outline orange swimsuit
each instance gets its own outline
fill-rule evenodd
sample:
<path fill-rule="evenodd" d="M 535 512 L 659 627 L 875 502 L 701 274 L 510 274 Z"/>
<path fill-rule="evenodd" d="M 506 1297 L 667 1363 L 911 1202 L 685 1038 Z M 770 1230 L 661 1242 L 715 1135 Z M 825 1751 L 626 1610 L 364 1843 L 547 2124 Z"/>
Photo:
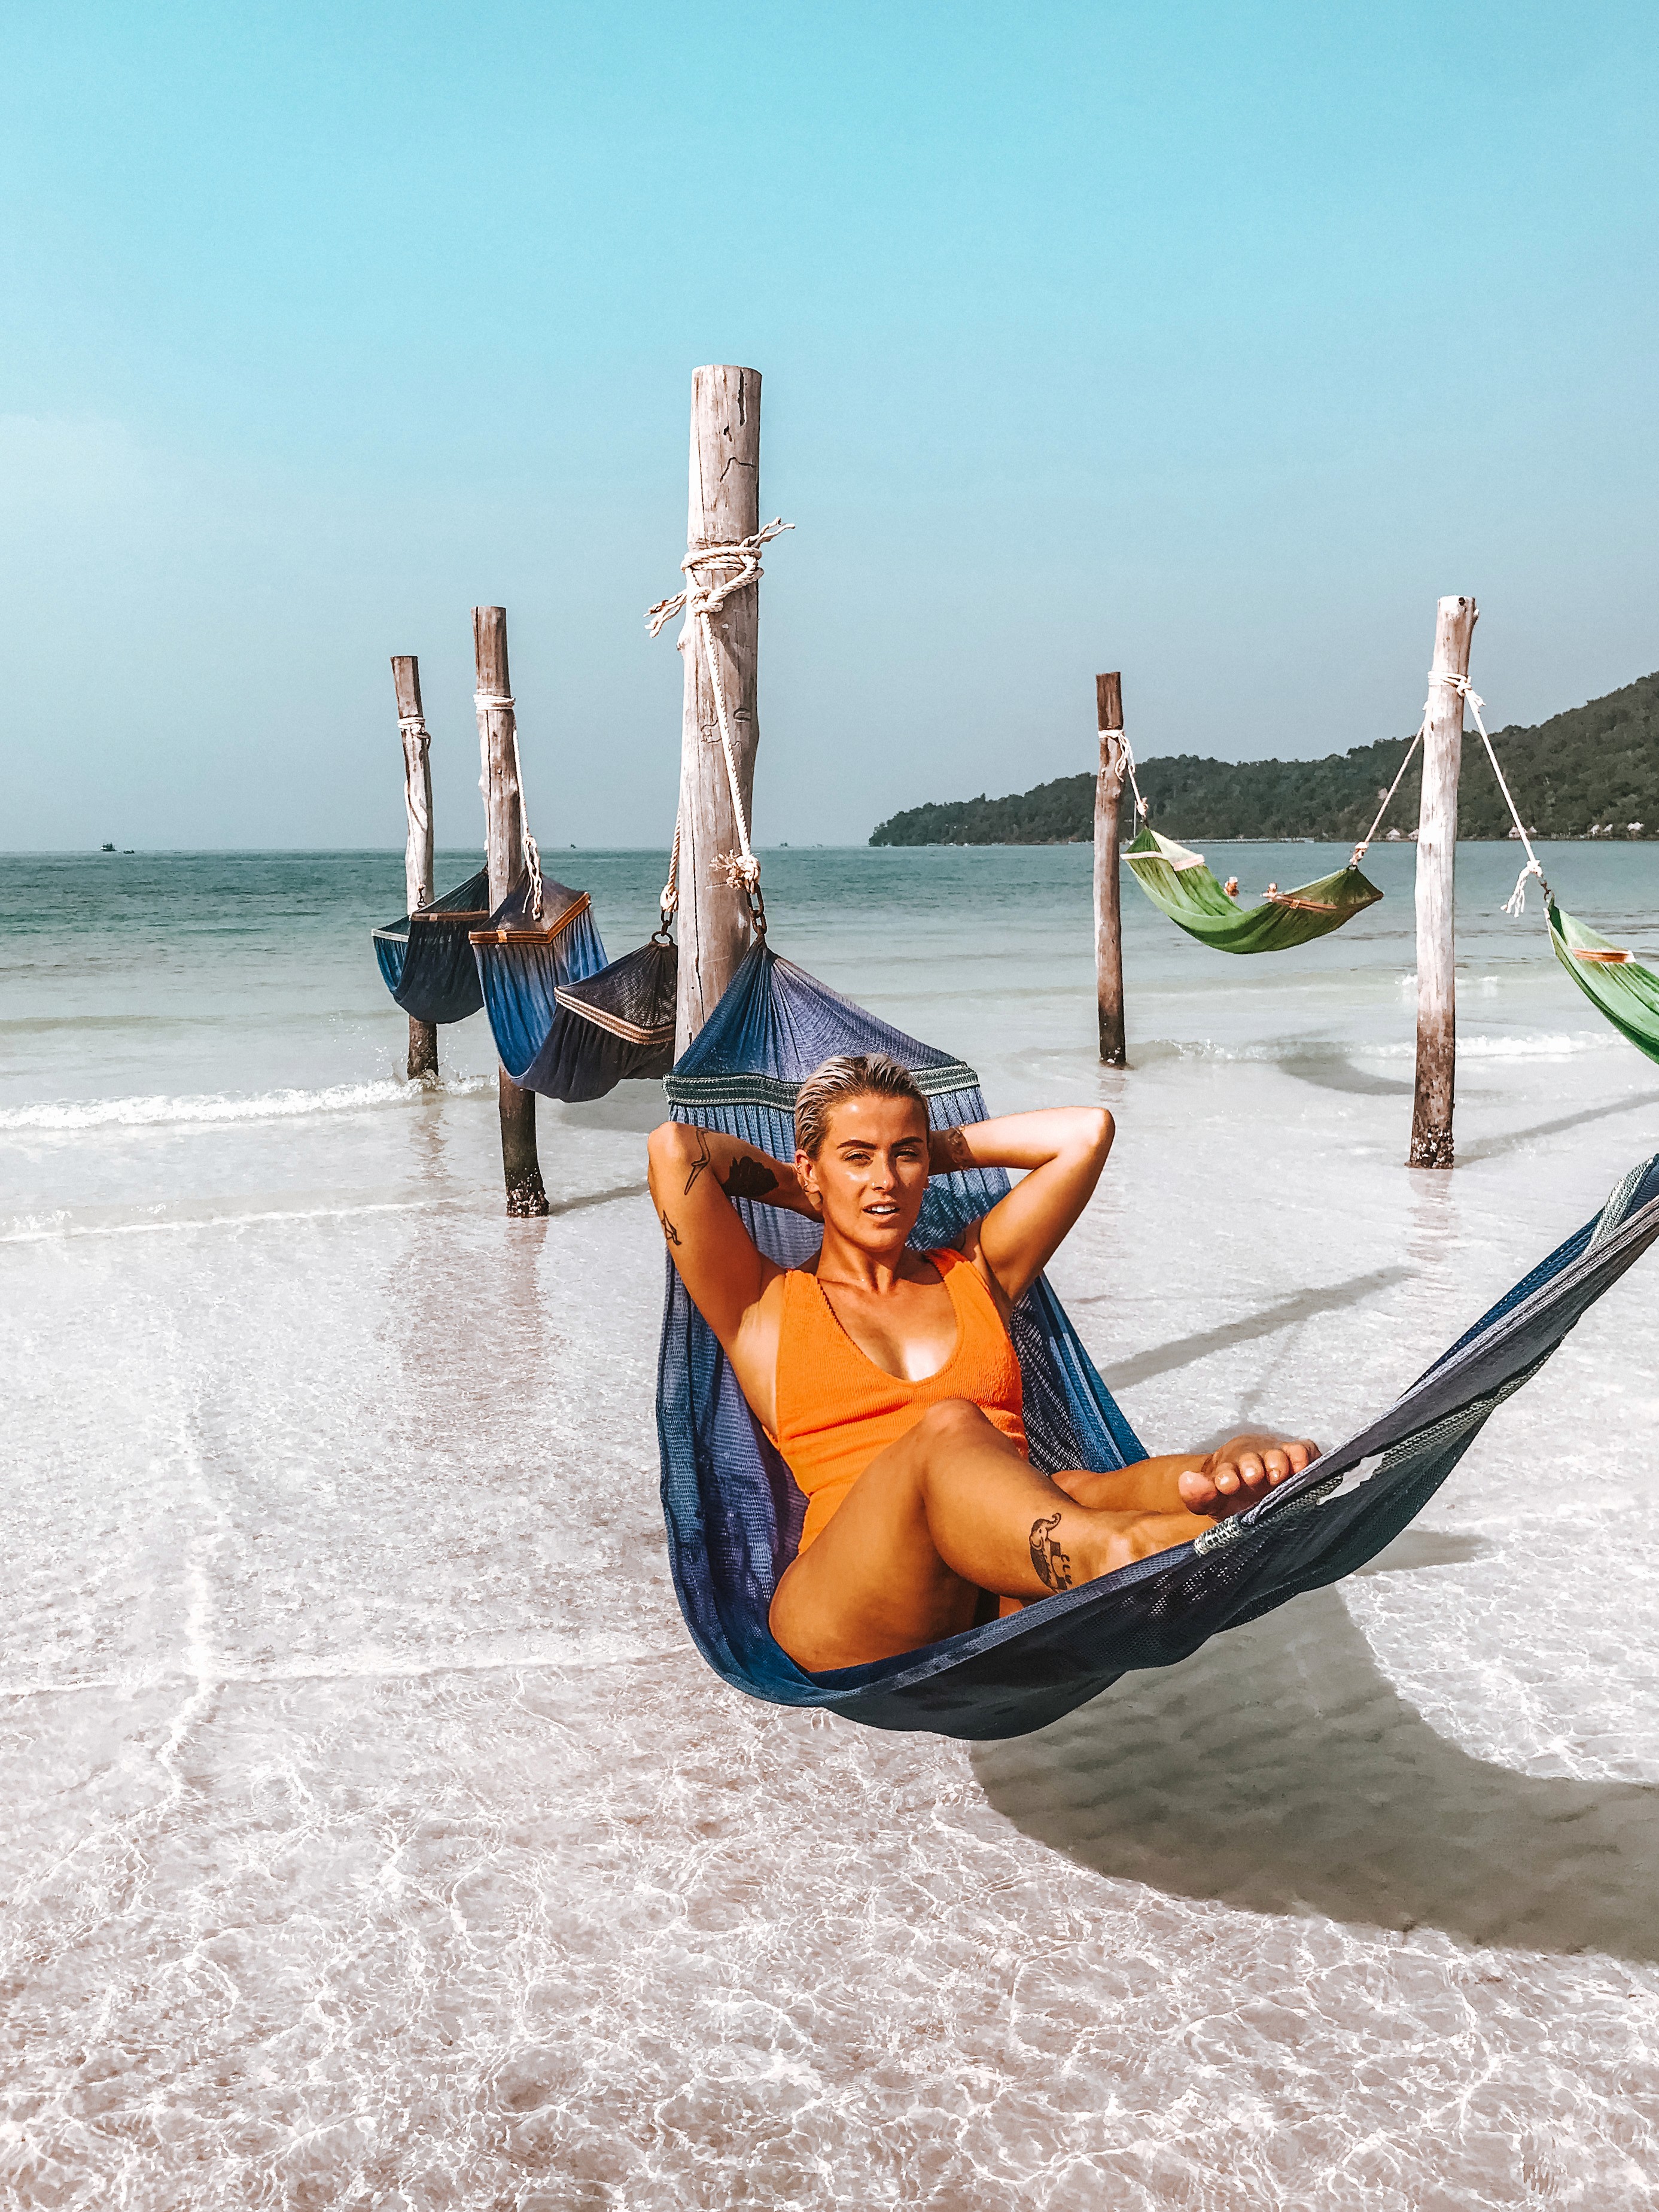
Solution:
<path fill-rule="evenodd" d="M 933 1376 L 916 1382 L 889 1375 L 860 1350 L 837 1321 L 815 1275 L 798 1269 L 786 1273 L 775 1383 L 778 1427 L 774 1439 L 809 1504 L 798 1553 L 804 1553 L 823 1531 L 864 1470 L 881 1451 L 910 1430 L 928 1407 L 950 1399 L 969 1400 L 1024 1454 L 1021 1371 L 1009 1334 L 990 1293 L 972 1264 L 954 1250 L 941 1249 L 925 1255 L 940 1273 L 956 1312 L 958 1340 L 946 1364 Z"/>

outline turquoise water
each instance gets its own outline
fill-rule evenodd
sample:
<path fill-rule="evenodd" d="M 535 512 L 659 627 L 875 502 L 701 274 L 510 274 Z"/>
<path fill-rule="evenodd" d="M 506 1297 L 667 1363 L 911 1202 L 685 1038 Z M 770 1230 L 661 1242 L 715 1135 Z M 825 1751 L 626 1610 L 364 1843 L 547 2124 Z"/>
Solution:
<path fill-rule="evenodd" d="M 5 2045 L 0 2186 L 27 2206 L 769 2207 L 1638 2205 L 1659 2186 L 1659 1508 L 1653 1497 L 1659 1273 L 1642 1271 L 1607 1297 L 1377 1569 L 1113 1692 L 1054 1730 L 1002 1747 L 884 1737 L 745 1703 L 701 1668 L 681 1629 L 660 1543 L 651 1400 L 662 1254 L 640 1185 L 654 1088 L 539 1115 L 550 1218 L 502 1218 L 490 1045 L 481 1018 L 445 1034 L 436 1091 L 399 1080 L 405 1024 L 379 984 L 367 931 L 401 908 L 401 860 L 386 854 L 0 860 L 0 1248 L 9 1456 L 0 1650 Z M 1319 946 L 1246 962 L 1204 952 L 1125 890 L 1131 1069 L 1103 1072 L 1093 1054 L 1088 849 L 770 853 L 766 887 L 777 949 L 979 1066 L 994 1105 L 1103 1099 L 1121 1132 L 1102 1191 L 1054 1270 L 1101 1366 L 1150 1441 L 1194 1443 L 1249 1415 L 1335 1433 L 1402 1384 L 1659 1140 L 1659 1073 L 1605 1028 L 1549 957 L 1539 915 L 1504 918 L 1514 848 L 1461 851 L 1459 1170 L 1407 1173 L 1413 999 L 1410 849 L 1370 856 L 1386 901 Z M 1598 927 L 1659 956 L 1659 858 L 1646 846 L 1544 848 L 1565 902 Z M 613 953 L 650 929 L 663 855 L 568 853 L 547 865 L 587 890 Z M 1210 848 L 1250 890 L 1316 878 L 1342 858 L 1329 847 Z"/>

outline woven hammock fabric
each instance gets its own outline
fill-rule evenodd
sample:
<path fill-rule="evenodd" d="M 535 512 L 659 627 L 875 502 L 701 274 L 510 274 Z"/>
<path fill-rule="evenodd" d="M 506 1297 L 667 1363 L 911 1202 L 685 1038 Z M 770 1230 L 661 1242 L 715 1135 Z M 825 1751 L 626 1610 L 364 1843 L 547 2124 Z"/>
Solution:
<path fill-rule="evenodd" d="M 1355 865 L 1270 899 L 1255 908 L 1240 908 L 1200 856 L 1147 826 L 1127 849 L 1123 857 L 1152 902 L 1189 934 L 1215 949 L 1241 955 L 1289 950 L 1331 933 L 1383 896 Z"/>
<path fill-rule="evenodd" d="M 473 932 L 471 942 L 483 1001 L 501 1064 L 516 1084 L 533 1088 L 527 1079 L 553 1029 L 557 1014 L 557 989 L 593 975 L 606 965 L 605 950 L 591 912 L 588 896 L 544 877 L 542 882 L 542 913 L 539 921 L 528 915 L 529 886 L 516 889 L 489 918 L 488 927 Z"/>
<path fill-rule="evenodd" d="M 1630 953 L 1561 911 L 1552 899 L 1547 908 L 1551 944 L 1559 961 L 1600 1012 L 1649 1059 L 1659 1061 L 1659 975 L 1634 960 Z"/>
<path fill-rule="evenodd" d="M 1392 1540 L 1438 1490 L 1497 1406 L 1536 1372 L 1575 1322 L 1659 1235 L 1659 1155 L 1627 1176 L 1599 1215 L 1541 1261 L 1376 1420 L 1241 1516 L 1170 1551 L 925 1649 L 860 1668 L 813 1676 L 796 1666 L 767 1629 L 771 1596 L 798 1544 L 805 1502 L 749 1409 L 717 1343 L 669 1264 L 657 1388 L 662 1497 L 676 1589 L 689 1629 L 707 1662 L 730 1684 L 766 1702 L 825 1709 L 867 1725 L 982 1740 L 1019 1735 L 1060 1717 L 1132 1670 L 1174 1664 L 1215 1635 L 1353 1571 Z M 833 1052 L 892 1051 L 912 1068 L 939 1128 L 979 1121 L 985 1110 L 972 1069 L 884 1024 L 759 945 L 750 951 L 712 1017 L 667 1080 L 674 1118 L 740 1137 L 781 1158 L 793 1155 L 792 1108 L 798 1084 Z M 1014 1310 L 1031 1459 L 1042 1469 L 1116 1468 L 1146 1455 L 1046 1281 L 1039 1280 Z M 934 1178 L 911 1243 L 920 1250 L 952 1243 L 1009 1188 L 1000 1170 Z M 736 1200 L 756 1243 L 781 1265 L 801 1265 L 817 1247 L 818 1231 L 798 1214 Z"/>
<path fill-rule="evenodd" d="M 488 915 L 488 871 L 480 871 L 445 896 L 374 932 L 374 944 L 380 969 L 394 1001 L 417 1020 L 434 1025 L 455 1023 L 478 1012 L 484 1000 L 468 935 Z"/>
<path fill-rule="evenodd" d="M 526 1087 L 570 1102 L 603 1097 L 622 1080 L 659 1079 L 667 1074 L 673 1058 L 678 974 L 677 949 L 672 941 L 659 936 L 582 980 L 556 988 L 556 1014 L 546 1041 L 526 1074 Z"/>

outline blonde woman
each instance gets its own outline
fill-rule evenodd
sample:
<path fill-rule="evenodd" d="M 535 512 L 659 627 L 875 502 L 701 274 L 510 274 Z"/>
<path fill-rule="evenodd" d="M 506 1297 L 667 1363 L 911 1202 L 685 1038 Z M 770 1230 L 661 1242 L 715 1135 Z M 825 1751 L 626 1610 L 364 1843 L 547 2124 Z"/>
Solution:
<path fill-rule="evenodd" d="M 799 1548 L 774 1595 L 769 1625 L 781 1647 L 810 1672 L 850 1667 L 905 1652 L 1182 1542 L 1249 1505 L 1316 1455 L 1311 1443 L 1245 1432 L 1212 1451 L 1162 1455 L 1109 1473 L 1040 1474 L 1029 1464 L 1011 1313 L 1089 1202 L 1113 1139 L 1112 1117 L 1099 1109 L 1052 1109 L 931 1132 L 926 1102 L 904 1066 L 883 1055 L 839 1056 L 824 1063 L 799 1091 L 793 1162 L 774 1159 L 738 1139 L 669 1122 L 650 1139 L 650 1187 L 670 1251 L 690 1295 L 726 1352 L 741 1390 L 809 1501 Z M 973 1166 L 1025 1170 L 1020 1181 L 951 1249 L 922 1254 L 908 1248 L 931 1176 Z M 823 1246 L 812 1266 L 786 1270 L 759 1252 L 731 1200 L 738 1197 L 788 1208 L 823 1223 Z"/>

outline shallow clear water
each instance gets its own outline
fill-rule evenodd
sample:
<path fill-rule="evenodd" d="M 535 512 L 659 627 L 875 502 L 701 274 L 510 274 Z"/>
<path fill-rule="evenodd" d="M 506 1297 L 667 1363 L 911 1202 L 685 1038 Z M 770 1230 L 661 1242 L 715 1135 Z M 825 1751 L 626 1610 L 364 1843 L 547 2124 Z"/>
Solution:
<path fill-rule="evenodd" d="M 1653 1494 L 1659 1267 L 1627 1278 L 1482 1438 L 1429 1512 L 1376 1565 L 1019 1742 L 974 1749 L 754 1706 L 703 1670 L 679 1626 L 660 1540 L 651 1397 L 662 1255 L 640 1188 L 654 1091 L 540 1115 L 549 1219 L 501 1217 L 489 1045 L 482 1018 L 444 1034 L 445 1087 L 412 1092 L 366 932 L 401 906 L 399 860 L 377 854 L 0 860 L 0 1255 L 9 1462 L 0 1635 L 3 2197 L 27 2206 L 514 2208 L 795 2206 L 1634 2207 L 1659 2188 L 1659 1511 Z M 1125 891 L 1132 1069 L 1109 1075 L 1092 1058 L 1087 850 L 771 854 L 766 879 L 778 949 L 980 1067 L 994 1105 L 1105 1099 L 1121 1123 L 1105 1184 L 1054 1272 L 1099 1362 L 1149 1442 L 1196 1442 L 1247 1414 L 1336 1434 L 1402 1384 L 1659 1140 L 1659 1073 L 1601 1024 L 1549 957 L 1539 916 L 1505 920 L 1513 848 L 1463 848 L 1458 1171 L 1409 1175 L 1413 854 L 1372 854 L 1386 902 L 1302 953 L 1237 962 L 1201 951 Z M 1572 910 L 1659 954 L 1659 865 L 1644 846 L 1544 852 Z M 661 855 L 566 854 L 617 951 L 649 928 Z M 1323 873 L 1329 848 L 1212 848 L 1254 889 Z"/>

